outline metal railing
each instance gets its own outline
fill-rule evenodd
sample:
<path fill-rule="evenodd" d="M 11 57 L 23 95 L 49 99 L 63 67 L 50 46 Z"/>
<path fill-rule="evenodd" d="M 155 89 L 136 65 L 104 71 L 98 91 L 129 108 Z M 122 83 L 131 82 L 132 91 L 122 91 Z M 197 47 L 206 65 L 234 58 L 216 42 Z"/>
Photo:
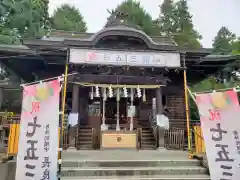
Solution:
<path fill-rule="evenodd" d="M 156 119 L 156 115 L 155 117 L 152 112 L 149 112 L 148 116 L 150 124 L 150 126 L 151 126 L 155 141 L 156 145 L 155 143 L 156 149 L 158 146 L 158 139 L 159 141 L 158 132 L 158 128 Z"/>

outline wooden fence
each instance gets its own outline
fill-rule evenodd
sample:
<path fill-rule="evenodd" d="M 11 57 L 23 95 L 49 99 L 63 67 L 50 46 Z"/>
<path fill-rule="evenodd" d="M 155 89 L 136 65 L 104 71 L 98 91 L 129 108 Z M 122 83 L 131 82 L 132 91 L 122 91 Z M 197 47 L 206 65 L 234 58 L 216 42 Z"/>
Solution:
<path fill-rule="evenodd" d="M 167 149 L 175 149 L 184 150 L 184 141 L 185 137 L 184 136 L 184 131 L 185 133 L 184 129 L 176 128 L 170 128 L 170 129 L 165 131 L 164 133 L 165 147 Z"/>
<path fill-rule="evenodd" d="M 18 151 L 18 144 L 20 128 L 20 116 L 16 115 L 14 116 L 9 116 L 5 117 L 6 119 L 9 123 L 9 130 L 8 143 L 7 154 L 10 155 L 15 155 Z M 164 134 L 165 146 L 166 149 L 173 149 L 184 150 L 185 144 L 186 144 L 185 140 L 187 136 L 186 135 L 186 130 L 178 128 L 171 128 L 168 130 L 166 130 Z M 194 126 L 193 131 L 193 137 L 192 135 L 193 141 L 193 147 L 191 151 L 197 154 L 205 153 L 205 146 L 204 141 L 202 137 L 202 133 L 201 128 L 200 126 Z M 67 149 L 69 145 L 69 134 L 67 130 L 64 133 L 62 140 L 63 140 L 63 149 Z M 60 129 L 59 131 L 59 140 L 60 138 Z"/>

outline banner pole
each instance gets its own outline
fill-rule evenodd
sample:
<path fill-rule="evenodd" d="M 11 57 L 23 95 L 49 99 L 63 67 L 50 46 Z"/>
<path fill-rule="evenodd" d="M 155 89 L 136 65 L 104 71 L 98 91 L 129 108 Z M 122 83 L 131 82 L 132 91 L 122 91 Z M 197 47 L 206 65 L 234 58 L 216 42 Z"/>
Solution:
<path fill-rule="evenodd" d="M 186 117 L 187 128 L 188 144 L 188 157 L 190 160 L 191 156 L 191 145 L 190 130 L 190 124 L 189 109 L 188 91 L 187 80 L 186 68 L 185 59 L 185 54 L 183 57 L 184 65 L 185 69 L 184 67 L 184 91 L 185 101 Z"/>
<path fill-rule="evenodd" d="M 64 130 L 63 126 L 64 127 L 65 111 L 65 107 L 66 101 L 65 103 L 66 98 L 67 84 L 67 79 L 68 75 L 67 77 L 68 71 L 68 64 L 65 65 L 64 81 L 63 87 L 62 102 L 62 109 L 61 107 L 62 111 L 62 116 L 61 127 L 62 131 L 61 132 L 61 136 L 63 137 Z"/>
<path fill-rule="evenodd" d="M 69 48 L 67 51 L 67 58 L 65 66 L 64 78 L 62 95 L 61 112 L 61 122 L 60 139 L 60 143 L 61 147 L 60 145 L 59 161 L 59 173 L 58 180 L 62 179 L 61 178 L 61 167 L 62 159 L 63 143 L 64 127 L 65 116 L 65 112 L 66 96 L 67 86 L 68 70 L 69 53 Z"/>

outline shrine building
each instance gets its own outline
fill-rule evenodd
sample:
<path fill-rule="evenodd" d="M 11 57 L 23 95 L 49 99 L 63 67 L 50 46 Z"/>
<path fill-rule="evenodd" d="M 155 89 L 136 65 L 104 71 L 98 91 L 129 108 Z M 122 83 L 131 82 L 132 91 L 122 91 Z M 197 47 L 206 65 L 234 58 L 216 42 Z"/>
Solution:
<path fill-rule="evenodd" d="M 47 36 L 36 39 L 24 39 L 21 46 L 0 45 L 0 63 L 14 78 L 14 82 L 26 83 L 58 76 L 64 74 L 67 63 L 68 69 L 65 114 L 70 115 L 76 120 L 74 124 L 76 128 L 74 141 L 66 140 L 73 145 L 80 149 L 117 148 L 133 148 L 152 149 L 163 146 L 166 139 L 162 130 L 156 131 L 156 114 L 161 115 L 163 114 L 169 118 L 169 129 L 177 128 L 183 130 L 186 143 L 188 104 L 186 107 L 186 85 L 192 85 L 217 72 L 228 63 L 236 60 L 238 56 L 211 56 L 211 49 L 201 49 L 180 48 L 171 37 L 150 37 L 142 31 L 134 27 L 125 24 L 113 22 L 106 25 L 103 29 L 96 33 L 82 33 L 58 31 L 54 30 Z M 196 123 L 190 120 L 189 127 Z"/>

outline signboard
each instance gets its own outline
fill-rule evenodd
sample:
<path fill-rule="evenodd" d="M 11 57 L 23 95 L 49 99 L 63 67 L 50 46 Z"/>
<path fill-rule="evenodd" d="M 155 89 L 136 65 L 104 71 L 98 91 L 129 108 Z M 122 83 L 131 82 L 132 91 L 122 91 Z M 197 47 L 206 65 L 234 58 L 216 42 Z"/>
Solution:
<path fill-rule="evenodd" d="M 25 86 L 23 92 L 22 109 L 20 127 L 20 133 L 18 151 L 17 157 L 16 180 L 33 180 L 31 179 L 40 180 L 57 180 L 57 171 L 58 149 L 58 135 L 59 113 L 59 99 L 60 85 L 58 80 L 54 80 L 54 81 L 42 83 L 35 85 Z"/>
<path fill-rule="evenodd" d="M 240 174 L 240 123 L 239 119 L 240 115 L 240 109 L 238 99 L 236 92 L 232 91 L 227 91 L 225 92 L 218 92 L 206 94 L 200 94 L 196 96 L 196 99 L 201 118 L 201 125 L 204 139 L 206 147 L 206 151 L 210 170 L 211 180 L 218 180 L 223 179 L 230 180 L 239 180 Z"/>
<path fill-rule="evenodd" d="M 159 53 L 149 52 L 137 52 L 115 51 L 95 50 L 79 49 L 70 49 L 70 57 L 69 61 L 70 63 L 79 64 L 93 64 L 122 66 L 125 65 L 132 66 L 153 67 L 180 67 L 180 55 L 181 54 L 172 52 L 172 53 L 163 52 Z"/>

